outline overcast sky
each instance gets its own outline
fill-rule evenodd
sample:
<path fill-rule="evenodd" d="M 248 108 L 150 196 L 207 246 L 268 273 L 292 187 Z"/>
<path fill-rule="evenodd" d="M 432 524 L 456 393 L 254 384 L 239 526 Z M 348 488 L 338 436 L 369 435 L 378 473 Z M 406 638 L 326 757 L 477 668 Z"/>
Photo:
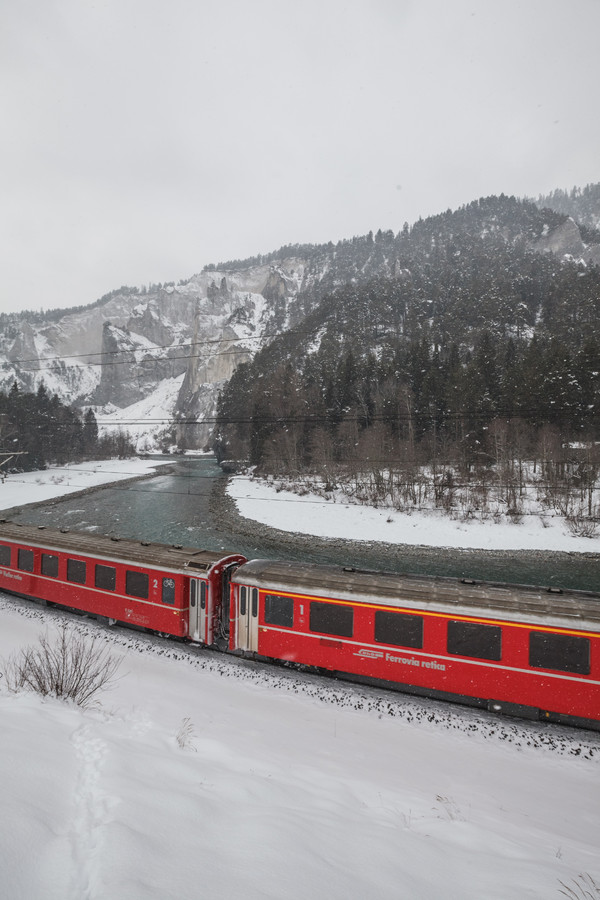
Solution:
<path fill-rule="evenodd" d="M 495 193 L 536 196 L 552 189 L 600 181 L 600 120 L 597 97 L 600 0 L 208 0 L 0 0 L 1 139 L 0 144 L 0 311 L 85 305 L 118 286 L 185 279 L 209 263 L 271 251 L 286 243 L 334 241 L 380 228 L 399 231 L 404 223 Z"/>

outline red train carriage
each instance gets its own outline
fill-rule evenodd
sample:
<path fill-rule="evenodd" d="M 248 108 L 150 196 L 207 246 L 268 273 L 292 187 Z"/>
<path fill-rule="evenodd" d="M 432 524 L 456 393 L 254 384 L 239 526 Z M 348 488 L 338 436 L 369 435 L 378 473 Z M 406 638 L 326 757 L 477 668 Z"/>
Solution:
<path fill-rule="evenodd" d="M 227 619 L 229 612 L 229 578 L 233 569 L 246 559 L 242 555 L 222 553 L 56 530 L 0 521 L 0 589 L 25 597 L 86 612 L 111 622 L 120 622 L 179 637 L 187 637 L 206 644 L 215 643 L 222 615 Z"/>
<path fill-rule="evenodd" d="M 255 652 L 263 657 L 286 660 L 336 672 L 371 683 L 382 683 L 406 691 L 482 706 L 498 712 L 544 718 L 600 729 L 600 595 L 502 584 L 478 584 L 457 579 L 375 573 L 326 566 L 258 560 L 243 564 L 232 577 L 230 649 Z"/>

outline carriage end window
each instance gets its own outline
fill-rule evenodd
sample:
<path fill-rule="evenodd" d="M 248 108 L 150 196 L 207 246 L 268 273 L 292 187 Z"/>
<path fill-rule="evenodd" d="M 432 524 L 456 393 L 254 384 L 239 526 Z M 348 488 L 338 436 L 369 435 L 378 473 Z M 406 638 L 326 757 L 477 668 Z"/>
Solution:
<path fill-rule="evenodd" d="M 175 579 L 166 577 L 162 579 L 162 602 L 173 606 L 175 602 Z"/>
<path fill-rule="evenodd" d="M 7 545 L 0 545 L 0 565 L 5 566 L 11 566 L 11 547 Z"/>

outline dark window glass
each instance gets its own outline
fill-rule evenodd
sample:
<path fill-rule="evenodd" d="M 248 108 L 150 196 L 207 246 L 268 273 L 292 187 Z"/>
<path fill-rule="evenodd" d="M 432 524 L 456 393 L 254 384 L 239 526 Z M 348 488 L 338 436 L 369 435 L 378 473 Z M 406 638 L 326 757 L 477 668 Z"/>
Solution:
<path fill-rule="evenodd" d="M 173 606 L 175 602 L 175 580 L 172 578 L 162 578 L 162 602 Z"/>
<path fill-rule="evenodd" d="M 207 586 L 206 582 L 202 581 L 200 585 L 200 601 L 201 609 L 206 609 Z"/>
<path fill-rule="evenodd" d="M 346 637 L 352 637 L 353 633 L 353 607 L 336 604 L 315 601 L 310 603 L 310 630 L 316 632 L 327 634 L 338 635 Z"/>
<path fill-rule="evenodd" d="M 126 571 L 126 593 L 131 596 L 142 598 L 148 598 L 149 576 L 145 573 L 130 571 Z"/>
<path fill-rule="evenodd" d="M 11 547 L 7 545 L 0 545 L 0 565 L 7 566 L 11 566 Z"/>
<path fill-rule="evenodd" d="M 41 571 L 43 575 L 54 578 L 58 577 L 59 569 L 59 560 L 57 556 L 49 554 L 42 553 L 41 566 Z"/>
<path fill-rule="evenodd" d="M 423 647 L 423 617 L 415 615 L 383 611 L 375 611 L 375 641 L 388 644 L 419 649 Z"/>
<path fill-rule="evenodd" d="M 95 569 L 95 586 L 103 590 L 115 591 L 116 586 L 116 569 L 113 567 L 100 564 L 96 564 Z"/>
<path fill-rule="evenodd" d="M 247 589 L 244 585 L 240 590 L 240 616 L 245 616 L 246 614 L 247 593 Z"/>
<path fill-rule="evenodd" d="M 251 614 L 255 619 L 258 615 L 258 589 L 253 587 L 251 597 L 252 597 L 251 610 Z"/>
<path fill-rule="evenodd" d="M 84 561 L 72 559 L 67 559 L 67 580 L 73 582 L 81 584 L 85 584 L 86 580 L 86 564 Z"/>
<path fill-rule="evenodd" d="M 491 660 L 500 660 L 502 651 L 502 627 L 476 623 L 459 621 L 448 621 L 447 647 L 448 653 L 458 655 Z"/>
<path fill-rule="evenodd" d="M 267 594 L 265 597 L 265 606 L 264 617 L 265 623 L 289 628 L 293 627 L 294 607 L 294 603 L 293 598 L 277 595 Z"/>
<path fill-rule="evenodd" d="M 28 572 L 33 572 L 34 564 L 34 555 L 33 550 L 19 549 L 18 552 L 18 568 Z"/>
<path fill-rule="evenodd" d="M 571 635 L 559 634 L 544 632 L 530 632 L 529 660 L 530 666 L 534 667 L 551 669 L 586 675 L 590 673 L 590 642 L 588 638 Z"/>

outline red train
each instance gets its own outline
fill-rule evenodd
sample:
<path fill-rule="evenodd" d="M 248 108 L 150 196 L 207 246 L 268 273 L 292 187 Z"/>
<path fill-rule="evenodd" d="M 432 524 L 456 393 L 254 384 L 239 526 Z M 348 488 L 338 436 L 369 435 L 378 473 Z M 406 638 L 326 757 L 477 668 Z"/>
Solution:
<path fill-rule="evenodd" d="M 0 589 L 35 600 L 87 612 L 109 623 L 118 622 L 242 654 L 325 670 L 345 678 L 490 709 L 495 712 L 549 720 L 600 730 L 600 594 L 466 580 L 360 571 L 352 568 L 266 560 L 247 561 L 241 554 L 215 552 L 0 522 Z"/>

